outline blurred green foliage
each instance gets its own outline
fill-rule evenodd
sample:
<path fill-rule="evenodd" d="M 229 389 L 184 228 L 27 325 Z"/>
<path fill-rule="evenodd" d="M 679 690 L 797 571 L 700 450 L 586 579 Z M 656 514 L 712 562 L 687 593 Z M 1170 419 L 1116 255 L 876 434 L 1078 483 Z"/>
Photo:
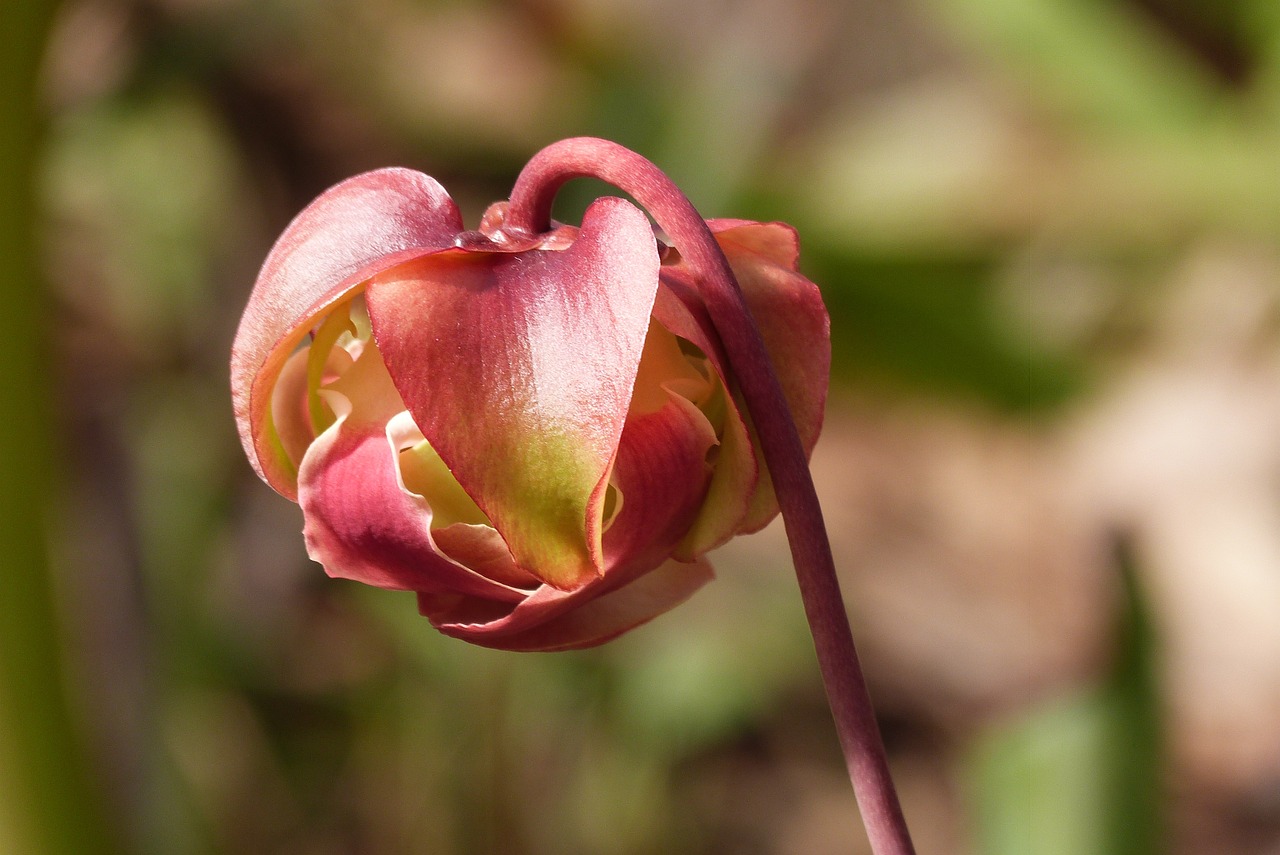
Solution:
<path fill-rule="evenodd" d="M 0 208 L 0 255 L 6 260 L 1 282 L 9 321 L 0 342 L 0 394 L 6 412 L 0 432 L 0 552 L 5 558 L 5 594 L 0 600 L 0 850 L 38 854 L 112 852 L 102 813 L 84 765 L 84 746 L 73 726 L 67 700 L 47 550 L 46 514 L 54 449 L 48 376 L 50 350 L 46 334 L 46 296 L 34 251 L 36 196 L 33 167 L 43 129 L 32 93 L 53 4 L 7 4 L 0 12 L 0 30 L 6 33 L 7 46 L 0 61 L 0 194 L 6 201 Z"/>
<path fill-rule="evenodd" d="M 1088 852 L 1121 855 L 1155 855 L 1168 851 L 1165 792 L 1163 715 L 1156 677 L 1156 639 L 1149 611 L 1127 548 L 1118 556 L 1126 603 L 1117 630 L 1116 659 L 1106 680 L 1088 690 L 1037 708 L 1015 721 L 995 727 L 974 742 L 969 761 L 976 803 L 979 851 L 993 855 L 1065 855 Z"/>
<path fill-rule="evenodd" d="M 996 316 L 992 292 L 998 261 L 991 257 L 938 257 L 840 254 L 817 251 L 806 258 L 806 270 L 818 281 L 843 285 L 832 289 L 827 302 L 832 318 L 833 370 L 847 379 L 906 387 L 931 393 L 975 399 L 993 407 L 1017 414 L 1062 404 L 1080 385 L 1083 369 L 1078 361 L 1039 352 L 1013 331 L 1011 323 Z"/>

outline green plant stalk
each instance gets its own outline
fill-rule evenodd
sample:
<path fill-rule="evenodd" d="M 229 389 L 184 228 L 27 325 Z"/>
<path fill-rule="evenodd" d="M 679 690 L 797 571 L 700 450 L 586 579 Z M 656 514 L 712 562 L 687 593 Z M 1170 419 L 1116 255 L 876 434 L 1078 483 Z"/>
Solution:
<path fill-rule="evenodd" d="M 88 774 L 85 757 L 67 702 L 47 545 L 46 517 L 50 498 L 54 427 L 49 396 L 51 368 L 47 338 L 47 317 L 35 252 L 35 167 L 40 133 L 35 86 L 54 3 L 24 0 L 0 4 L 0 32 L 5 33 L 5 48 L 0 53 L 0 200 L 0 253 L 6 323 L 0 341 L 0 396 L 5 412 L 0 424 L 0 555 L 4 556 L 3 592 L 0 596 L 0 851 L 38 855 L 105 855 L 113 850 L 105 816 Z"/>
<path fill-rule="evenodd" d="M 1123 539 L 1117 546 L 1117 564 L 1125 596 L 1117 638 L 1118 654 L 1104 692 L 1109 714 L 1104 767 L 1105 814 L 1103 823 L 1106 851 L 1115 855 L 1155 855 L 1166 850 L 1163 808 L 1164 799 L 1160 697 L 1155 655 L 1157 641 L 1148 602 L 1131 544 Z"/>

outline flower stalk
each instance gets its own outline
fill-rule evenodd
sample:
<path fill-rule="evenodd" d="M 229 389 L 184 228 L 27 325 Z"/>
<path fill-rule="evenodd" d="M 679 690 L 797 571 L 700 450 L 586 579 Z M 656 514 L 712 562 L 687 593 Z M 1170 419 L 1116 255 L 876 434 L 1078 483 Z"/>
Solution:
<path fill-rule="evenodd" d="M 551 205 L 560 186 L 576 177 L 594 177 L 624 190 L 645 208 L 698 276 L 702 297 L 722 341 L 757 433 L 785 524 L 797 579 L 834 721 L 862 817 L 875 855 L 913 855 L 914 850 L 888 767 L 885 751 L 847 618 L 821 509 L 808 467 L 806 454 L 763 340 L 722 249 L 690 201 L 667 176 L 650 161 L 618 144 L 595 138 L 573 138 L 548 146 L 530 160 L 513 188 L 504 228 L 510 233 L 540 234 L 551 229 Z"/>

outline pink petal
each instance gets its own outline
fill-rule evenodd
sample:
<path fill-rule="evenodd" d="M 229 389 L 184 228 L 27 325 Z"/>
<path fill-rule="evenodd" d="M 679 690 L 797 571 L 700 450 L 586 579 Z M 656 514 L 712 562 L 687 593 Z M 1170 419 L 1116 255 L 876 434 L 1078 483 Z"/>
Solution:
<path fill-rule="evenodd" d="M 523 600 L 528 592 L 485 577 L 448 558 L 434 543 L 431 530 L 432 512 L 425 499 L 405 489 L 397 463 L 400 451 L 416 439 L 416 429 L 408 418 L 385 420 L 385 412 L 395 394 L 388 378 L 380 385 L 376 373 L 386 374 L 376 353 L 371 347 L 326 395 L 339 419 L 311 444 L 301 464 L 298 479 L 298 499 L 305 518 L 304 536 L 309 554 L 332 576 L 353 579 L 384 588 L 465 595 L 509 602 Z"/>
<path fill-rule="evenodd" d="M 450 246 L 462 227 L 456 206 L 438 183 L 426 175 L 405 169 L 383 169 L 351 178 L 326 191 L 298 215 L 279 238 L 262 267 L 232 346 L 231 385 L 238 430 L 249 459 L 260 476 L 281 493 L 292 498 L 296 492 L 293 464 L 281 446 L 270 416 L 271 394 L 284 363 L 324 310 L 341 300 L 372 275 L 402 261 Z"/>
<path fill-rule="evenodd" d="M 637 582 L 664 563 L 697 514 L 711 474 L 705 462 L 706 453 L 715 443 L 715 434 L 703 413 L 685 398 L 668 394 L 666 404 L 645 414 L 632 411 L 625 424 L 611 480 L 620 493 L 621 507 L 604 538 L 606 575 L 568 593 L 546 585 L 513 609 L 497 608 L 492 603 L 430 596 L 420 597 L 420 609 L 445 632 L 477 643 L 509 649 L 548 649 L 563 646 L 586 646 L 606 640 L 678 603 L 709 578 L 694 565 L 675 562 L 660 574 L 664 581 L 649 583 Z"/>
<path fill-rule="evenodd" d="M 709 225 L 730 262 L 773 361 L 806 450 L 811 451 L 821 430 L 830 364 L 829 321 L 818 287 L 795 271 L 799 245 L 794 230 L 785 224 L 734 220 L 710 220 Z M 697 521 L 674 555 L 685 559 L 721 544 L 739 532 L 759 530 L 778 513 L 770 479 L 758 475 L 766 470 L 750 422 L 724 358 L 719 339 L 699 295 L 697 278 L 682 260 L 662 268 L 663 285 L 655 306 L 655 317 L 677 334 L 691 341 L 704 351 L 732 395 L 725 405 L 720 449 L 709 494 Z"/>
<path fill-rule="evenodd" d="M 604 643 L 675 607 L 714 577 L 709 563 L 701 559 L 693 563 L 668 561 L 623 587 L 613 588 L 594 584 L 575 592 L 564 592 L 545 586 L 514 610 L 508 618 L 482 623 L 447 622 L 447 616 L 433 617 L 432 621 L 441 632 L 482 646 L 515 651 L 554 651 L 584 648 Z"/>
<path fill-rule="evenodd" d="M 705 416 L 691 401 L 674 394 L 659 411 L 640 415 L 633 413 L 624 428 L 611 480 L 620 494 L 621 508 L 603 539 L 609 574 L 627 574 L 630 567 L 649 568 L 665 560 L 696 519 L 710 483 L 711 469 L 706 462 L 708 451 L 717 444 L 715 432 Z"/>
<path fill-rule="evenodd" d="M 740 531 L 749 512 L 760 482 L 764 463 L 756 457 L 748 427 L 737 400 L 722 386 L 717 393 L 717 405 L 724 413 L 715 463 L 706 497 L 687 533 L 673 553 L 676 558 L 689 560 L 725 543 Z"/>
<path fill-rule="evenodd" d="M 799 242 L 797 231 L 789 225 L 778 222 L 762 223 L 754 221 L 737 219 L 712 219 L 706 223 L 724 247 L 725 240 L 730 240 L 741 249 L 749 251 L 774 264 L 793 271 L 798 270 Z"/>
<path fill-rule="evenodd" d="M 459 481 L 501 533 L 520 567 L 559 588 L 572 589 L 602 573 L 601 511 L 609 474 L 625 418 L 658 281 L 658 257 L 650 223 L 637 208 L 619 199 L 601 199 L 588 209 L 579 237 L 564 251 L 531 250 L 512 253 L 460 249 L 429 256 L 385 272 L 369 284 L 366 297 L 376 340 L 397 387 L 416 423 Z"/>
<path fill-rule="evenodd" d="M 828 315 L 818 287 L 793 269 L 798 252 L 794 229 L 780 223 L 739 223 L 721 231 L 713 220 L 716 236 L 732 267 L 760 330 L 781 384 L 804 448 L 811 453 L 821 431 L 830 374 L 830 328 Z M 770 480 L 761 477 L 741 531 L 755 531 L 767 524 L 778 512 Z"/>
<path fill-rule="evenodd" d="M 313 354 L 308 347 L 294 352 L 285 363 L 277 379 L 271 402 L 271 416 L 281 447 L 292 468 L 296 469 L 310 444 L 315 438 L 316 432 L 309 406 L 309 361 Z M 335 347 L 325 356 L 324 371 L 330 374 L 339 374 L 351 367 L 352 359 L 344 349 Z"/>
<path fill-rule="evenodd" d="M 539 580 L 517 567 L 505 543 L 495 529 L 487 525 L 456 523 L 433 532 L 435 543 L 442 552 L 454 560 L 488 578 L 508 585 L 532 590 L 539 585 Z"/>
<path fill-rule="evenodd" d="M 729 390 L 735 388 L 719 338 L 698 292 L 696 280 L 689 269 L 682 265 L 663 266 L 662 281 L 654 307 L 654 318 L 671 332 L 694 344 L 705 354 L 720 383 L 713 405 L 721 414 L 720 443 L 709 489 L 698 515 L 673 555 L 682 560 L 688 560 L 724 543 L 737 533 L 748 512 L 759 478 L 760 467 L 751 443 L 746 422 Z"/>

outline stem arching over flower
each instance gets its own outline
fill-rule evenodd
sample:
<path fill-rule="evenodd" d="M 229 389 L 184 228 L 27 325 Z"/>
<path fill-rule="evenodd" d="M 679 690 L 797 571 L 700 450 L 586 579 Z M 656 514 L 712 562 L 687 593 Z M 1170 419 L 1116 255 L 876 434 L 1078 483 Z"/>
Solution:
<path fill-rule="evenodd" d="M 592 138 L 576 138 L 553 144 L 533 157 L 514 185 L 507 220 L 508 227 L 535 233 L 549 227 L 552 201 L 559 187 L 574 177 L 595 177 L 626 191 L 650 212 L 699 278 L 701 296 L 719 334 L 757 430 L 770 477 L 782 511 L 805 608 L 840 739 L 876 855 L 905 855 L 914 851 L 888 769 L 884 750 L 848 623 L 820 507 L 808 468 L 808 457 L 764 341 L 721 244 L 684 194 L 650 161 L 613 142 Z"/>
<path fill-rule="evenodd" d="M 259 476 L 302 507 L 307 551 L 330 575 L 417 594 L 419 610 L 441 633 L 508 651 L 562 650 L 600 644 L 676 606 L 712 578 L 704 553 L 739 533 L 758 530 L 782 509 L 820 664 L 854 786 L 877 855 L 912 852 L 851 638 L 807 461 L 821 427 L 830 357 L 828 318 L 817 287 L 798 273 L 795 231 L 781 224 L 702 219 L 681 192 L 647 159 L 603 140 L 575 139 L 550 146 L 529 162 L 507 203 L 492 205 L 475 232 L 463 229 L 456 206 L 436 181 L 407 169 L 378 170 L 342 182 L 314 201 L 287 227 L 263 265 L 232 347 L 231 384 L 240 439 Z M 599 199 L 589 208 L 580 227 L 552 225 L 548 216 L 555 191 L 567 179 L 588 174 L 620 186 L 647 208 L 679 252 L 663 257 L 646 214 L 622 199 Z"/>

